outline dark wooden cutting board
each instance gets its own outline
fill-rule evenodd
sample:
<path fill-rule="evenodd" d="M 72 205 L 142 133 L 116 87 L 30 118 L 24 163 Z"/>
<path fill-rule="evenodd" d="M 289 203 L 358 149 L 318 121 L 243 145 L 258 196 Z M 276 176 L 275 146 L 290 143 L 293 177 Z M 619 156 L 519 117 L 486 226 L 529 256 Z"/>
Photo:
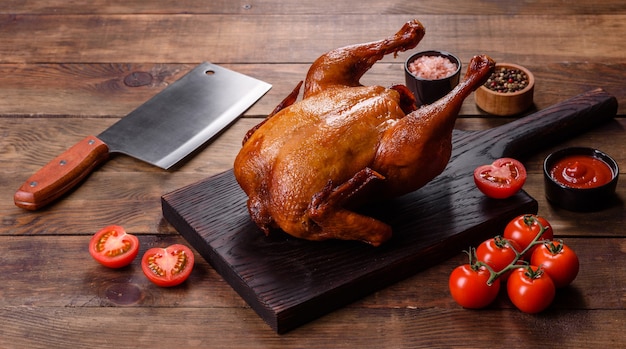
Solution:
<path fill-rule="evenodd" d="M 250 219 L 245 204 L 247 198 L 236 182 L 232 170 L 205 179 L 162 196 L 163 215 L 277 333 L 283 333 L 453 256 L 472 245 L 501 232 L 506 222 L 520 214 L 538 212 L 538 203 L 524 191 L 507 200 L 488 199 L 475 188 L 472 175 L 474 168 L 504 156 L 522 158 L 543 147 L 579 133 L 614 117 L 617 111 L 617 100 L 601 90 L 594 90 L 523 118 L 490 130 L 469 132 L 454 131 L 452 157 L 444 172 L 423 188 L 392 201 L 366 207 L 363 211 L 393 225 L 393 238 L 377 248 L 358 242 L 333 241 L 315 242 L 300 240 L 278 231 L 267 238 Z"/>

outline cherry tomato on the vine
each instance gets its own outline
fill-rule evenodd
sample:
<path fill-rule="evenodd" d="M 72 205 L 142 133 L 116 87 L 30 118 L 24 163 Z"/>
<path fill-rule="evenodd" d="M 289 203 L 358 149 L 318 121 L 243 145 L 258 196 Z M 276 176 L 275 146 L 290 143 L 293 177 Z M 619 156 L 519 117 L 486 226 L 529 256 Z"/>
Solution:
<path fill-rule="evenodd" d="M 521 252 L 516 242 L 512 240 L 508 240 L 501 236 L 497 236 L 484 241 L 476 248 L 476 259 L 487 264 L 492 268 L 494 272 L 499 272 L 509 266 L 515 259 L 517 255 L 516 251 Z M 501 276 L 503 280 L 507 279 L 509 272 Z"/>
<path fill-rule="evenodd" d="M 528 247 L 538 234 L 543 226 L 545 230 L 539 240 L 553 240 L 553 230 L 550 224 L 545 218 L 531 214 L 525 214 L 517 217 L 510 221 L 505 227 L 503 235 L 506 239 L 515 241 L 520 249 L 519 252 L 521 252 Z M 538 246 L 534 246 L 523 256 L 528 259 L 532 254 L 533 250 Z"/>
<path fill-rule="evenodd" d="M 501 158 L 496 160 L 491 165 L 483 165 L 476 168 L 473 174 L 475 183 L 478 189 L 484 194 L 489 197 L 497 199 L 503 199 L 514 195 L 522 188 L 526 180 L 527 176 L 526 170 L 522 163 L 517 160 L 510 158 Z"/>
<path fill-rule="evenodd" d="M 548 274 L 543 271 L 540 267 L 532 266 L 516 268 L 510 275 L 507 282 L 507 293 L 512 303 L 520 310 L 527 313 L 537 313 L 546 309 L 552 302 L 556 293 L 554 284 Z"/>
<path fill-rule="evenodd" d="M 149 280 L 158 286 L 165 287 L 175 286 L 186 280 L 192 271 L 194 263 L 194 256 L 191 250 L 186 246 L 179 244 L 175 244 L 164 248 L 150 248 L 143 256 L 141 265 L 144 273 Z"/>
<path fill-rule="evenodd" d="M 136 236 L 127 233 L 123 227 L 115 225 L 111 225 L 101 229 L 92 236 L 89 243 L 89 252 L 94 259 L 106 267 L 115 268 L 120 268 L 129 265 L 137 255 L 139 250 L 139 242 Z"/>
<path fill-rule="evenodd" d="M 556 288 L 560 288 L 569 285 L 577 276 L 579 269 L 579 259 L 574 251 L 560 241 L 550 241 L 538 246 L 533 253 L 530 260 L 531 264 L 541 266 L 554 282 Z"/>
<path fill-rule="evenodd" d="M 477 309 L 485 307 L 494 301 L 498 294 L 500 289 L 500 280 L 496 279 L 491 285 L 487 283 L 490 277 L 490 272 L 484 267 L 474 268 L 469 264 L 464 264 L 454 269 L 451 274 L 449 280 L 449 288 L 452 296 L 455 301 L 464 308 Z"/>

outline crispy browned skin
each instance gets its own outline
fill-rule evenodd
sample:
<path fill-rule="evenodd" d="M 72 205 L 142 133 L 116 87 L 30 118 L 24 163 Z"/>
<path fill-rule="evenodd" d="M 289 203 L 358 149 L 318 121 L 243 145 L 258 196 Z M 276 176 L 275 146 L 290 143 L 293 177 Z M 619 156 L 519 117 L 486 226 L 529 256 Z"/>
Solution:
<path fill-rule="evenodd" d="M 234 171 L 237 181 L 248 196 L 248 208 L 252 219 L 267 235 L 272 228 L 279 228 L 296 237 L 312 240 L 338 239 L 362 241 L 377 246 L 391 237 L 391 227 L 374 218 L 355 213 L 347 208 L 369 201 L 383 199 L 411 192 L 421 187 L 443 171 L 451 155 L 451 137 L 454 123 L 464 99 L 490 75 L 495 62 L 485 55 L 471 59 L 465 78 L 452 92 L 437 102 L 414 111 L 410 104 L 412 96 L 402 87 L 361 86 L 360 77 L 385 55 L 414 48 L 423 37 L 425 28 L 417 21 L 410 21 L 392 37 L 380 41 L 341 48 L 328 52 L 313 63 L 307 75 L 302 100 L 295 102 L 299 87 L 260 125 L 252 129 L 245 137 L 243 146 L 234 163 Z"/>

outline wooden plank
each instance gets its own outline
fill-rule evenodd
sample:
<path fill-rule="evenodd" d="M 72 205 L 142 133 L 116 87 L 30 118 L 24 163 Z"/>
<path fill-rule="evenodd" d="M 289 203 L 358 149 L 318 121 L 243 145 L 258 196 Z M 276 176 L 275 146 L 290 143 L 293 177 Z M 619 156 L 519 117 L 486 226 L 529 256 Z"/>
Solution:
<path fill-rule="evenodd" d="M 443 346 L 462 347 L 461 341 L 471 338 L 474 347 L 488 347 L 496 338 L 501 345 L 513 348 L 526 348 L 532 344 L 545 342 L 545 332 L 564 347 L 588 347 L 592 344 L 608 343 L 623 326 L 624 311 L 622 290 L 626 287 L 626 269 L 613 266 L 626 264 L 626 254 L 619 239 L 593 238 L 566 238 L 565 242 L 577 252 L 581 261 L 580 274 L 571 286 L 558 292 L 556 300 L 550 308 L 539 316 L 529 315 L 516 311 L 503 293 L 491 307 L 481 311 L 463 310 L 450 297 L 447 287 L 448 273 L 456 266 L 467 261 L 462 252 L 441 263 L 324 317 L 324 321 L 318 321 L 301 327 L 280 337 L 270 330 L 217 273 L 200 258 L 189 280 L 180 288 L 164 289 L 153 286 L 143 277 L 137 259 L 128 269 L 110 270 L 96 264 L 84 249 L 89 236 L 77 236 L 36 236 L 0 237 L 3 253 L 0 273 L 5 276 L 0 291 L 0 346 L 4 348 L 95 347 L 105 342 L 114 347 L 124 347 L 129 343 L 160 346 L 174 344 L 188 348 L 205 347 L 210 343 L 211 347 L 248 348 L 257 344 L 280 343 L 281 347 L 357 347 L 370 348 L 383 339 L 387 345 L 396 347 Z M 183 241 L 181 237 L 161 237 L 142 235 L 139 240 L 145 247 Z M 453 331 L 454 336 L 441 336 L 442 331 Z M 98 336 L 85 336 L 84 333 L 98 333 Z M 167 328 L 167 336 L 162 335 Z"/>
<path fill-rule="evenodd" d="M 119 118 L 133 110 L 193 68 L 194 64 L 121 64 L 108 64 L 0 64 L 0 115 L 7 117 L 47 117 L 84 118 L 88 117 Z M 626 70 L 626 60 L 620 63 L 584 62 L 562 62 L 546 64 L 535 62 L 526 65 L 534 73 L 536 79 L 535 98 L 535 110 L 540 110 L 595 87 L 601 87 L 617 97 L 619 105 L 618 114 L 626 114 L 626 87 L 621 78 Z M 247 116 L 265 117 L 305 76 L 310 64 L 223 64 L 224 67 L 265 81 L 273 85 L 273 89 L 247 112 Z M 377 63 L 362 79 L 362 84 L 389 86 L 404 82 L 402 63 L 399 59 L 391 63 Z M 473 93 L 462 106 L 461 115 L 471 116 L 476 115 L 487 116 L 475 106 Z"/>
<path fill-rule="evenodd" d="M 82 118 L 59 118 L 55 117 L 27 118 L 0 117 L 0 134 L 0 146 L 3 150 L 3 159 L 19 166 L 13 167 L 0 167 L 0 172 L 5 176 L 0 176 L 5 183 L 19 183 L 19 178 L 10 178 L 13 176 L 31 173 L 80 139 L 86 133 L 105 129 L 118 119 Z M 161 174 L 188 172 L 194 175 L 206 176 L 222 172 L 230 168 L 240 148 L 241 141 L 246 132 L 260 121 L 259 119 L 245 118 L 239 120 L 216 139 L 201 152 L 173 172 L 164 171 L 122 155 L 114 157 L 98 171 L 113 175 L 125 175 L 125 173 L 142 172 Z M 619 163 L 626 163 L 626 154 L 618 151 L 612 153 L 610 148 L 615 148 L 615 144 L 626 143 L 626 135 L 623 131 L 626 127 L 626 118 L 619 116 L 613 120 L 576 137 L 565 140 L 541 152 L 539 156 L 529 158 L 527 162 L 535 172 L 540 172 L 543 159 L 550 151 L 569 146 L 586 146 L 599 148 L 610 154 Z M 456 121 L 455 128 L 464 131 L 477 131 L 501 126 L 517 118 L 495 118 L 461 117 Z"/>
<path fill-rule="evenodd" d="M 0 270 L 5 273 L 1 295 L 0 308 L 26 306 L 41 308 L 50 307 L 101 307 L 130 306 L 143 308 L 154 307 L 164 307 L 174 301 L 184 307 L 209 308 L 232 307 L 245 307 L 245 303 L 235 293 L 207 263 L 197 254 L 195 266 L 188 280 L 180 287 L 169 289 L 163 289 L 151 283 L 144 275 L 141 269 L 141 256 L 151 247 L 164 247 L 176 243 L 185 244 L 185 240 L 176 233 L 160 234 L 135 230 L 131 225 L 126 230 L 138 237 L 140 245 L 139 257 L 134 260 L 130 266 L 119 269 L 111 269 L 98 264 L 90 255 L 88 249 L 89 240 L 98 228 L 94 226 L 94 231 L 78 231 L 72 236 L 4 236 L 0 238 L 6 247 L 3 251 L 3 262 Z M 50 290 L 54 290 L 55 296 L 51 297 Z"/>
<path fill-rule="evenodd" d="M 84 308 L 121 307 L 153 308 L 167 307 L 174 303 L 183 308 L 213 309 L 218 308 L 245 308 L 254 313 L 232 288 L 200 255 L 196 254 L 196 264 L 190 278 L 185 284 L 178 288 L 162 289 L 154 286 L 142 275 L 139 257 L 132 262 L 130 267 L 117 270 L 105 268 L 91 258 L 86 247 L 93 231 L 82 231 L 72 235 L 0 236 L 0 244 L 3 248 L 3 262 L 0 266 L 0 273 L 4 275 L 0 301 L 0 308 L 18 307 L 55 308 L 68 306 Z M 572 286 L 559 292 L 552 309 L 557 310 L 579 309 L 581 304 L 590 309 L 624 310 L 621 298 L 623 289 L 626 285 L 626 269 L 613 267 L 626 263 L 626 254 L 622 249 L 621 237 L 605 238 L 594 235 L 583 237 L 566 236 L 570 228 L 554 227 L 557 235 L 578 254 L 582 267 L 578 276 Z M 467 261 L 467 256 L 457 249 L 451 258 L 349 305 L 348 309 L 360 308 L 373 309 L 379 308 L 390 309 L 414 308 L 419 309 L 437 308 L 453 310 L 459 307 L 449 295 L 447 280 L 452 269 Z M 182 237 L 175 233 L 166 235 L 129 228 L 128 231 L 138 236 L 140 243 L 140 255 L 149 248 L 176 243 L 186 243 Z M 501 296 L 490 309 L 508 309 L 514 306 Z M 615 286 L 606 290 L 606 282 Z M 49 296 L 53 288 L 55 297 Z"/>
<path fill-rule="evenodd" d="M 70 305 L 74 307 L 91 308 L 125 306 L 138 308 L 167 307 L 174 303 L 183 308 L 211 309 L 216 308 L 246 308 L 252 311 L 232 288 L 200 255 L 196 255 L 196 264 L 188 282 L 179 288 L 163 289 L 154 286 L 142 275 L 139 258 L 132 262 L 130 267 L 117 270 L 102 267 L 92 259 L 86 247 L 93 231 L 76 231 L 74 235 L 0 236 L 0 243 L 4 248 L 3 262 L 0 266 L 0 271 L 5 277 L 1 291 L 0 308 L 27 306 L 38 308 L 60 308 Z M 606 238 L 595 236 L 577 237 L 569 236 L 570 230 L 555 227 L 556 234 L 579 255 L 582 267 L 576 280 L 570 288 L 562 290 L 553 305 L 553 309 L 579 309 L 581 304 L 590 309 L 622 310 L 621 299 L 621 289 L 626 285 L 626 269 L 613 267 L 626 263 L 626 254 L 621 248 L 620 237 Z M 383 308 L 387 309 L 414 308 L 425 309 L 435 307 L 443 309 L 455 309 L 459 307 L 450 296 L 447 283 L 448 275 L 458 265 L 467 261 L 465 254 L 458 249 L 451 258 L 347 306 L 347 308 Z M 173 231 L 169 234 L 145 233 L 131 228 L 127 231 L 137 234 L 141 245 L 140 255 L 148 248 L 176 243 L 186 244 L 184 239 Z M 513 305 L 502 296 L 491 309 L 512 309 Z M 606 290 L 603 280 L 616 286 Z M 50 297 L 50 288 L 55 289 L 55 297 Z M 36 256 L 31 251 L 39 251 Z"/>
<path fill-rule="evenodd" d="M 402 0 L 368 1 L 357 6 L 350 2 L 339 2 L 331 0 L 310 1 L 288 0 L 250 1 L 215 0 L 208 2 L 201 2 L 190 0 L 161 0 L 158 4 L 137 0 L 97 0 L 81 2 L 79 5 L 61 0 L 42 0 L 34 1 L 6 0 L 0 13 L 15 14 L 123 14 L 201 14 L 272 15 L 277 13 L 300 14 L 351 14 L 356 13 L 379 14 L 444 14 L 448 15 L 459 14 L 531 14 L 541 13 L 566 15 L 577 14 L 603 14 L 626 13 L 621 0 L 608 0 L 600 2 L 570 3 L 565 7 L 561 0 L 521 3 L 515 0 L 500 0 L 495 4 L 489 1 L 471 0 L 461 2 L 450 0 L 406 1 Z"/>
<path fill-rule="evenodd" d="M 3 323 L 0 333 L 0 346 L 7 348 L 101 347 L 105 342 L 108 347 L 126 347 L 138 345 L 143 347 L 226 348 L 274 347 L 289 348 L 377 348 L 381 346 L 399 348 L 465 347 L 469 344 L 474 348 L 491 348 L 496 343 L 507 348 L 545 347 L 547 338 L 566 348 L 592 348 L 613 346 L 623 328 L 624 310 L 576 310 L 548 312 L 541 316 L 526 315 L 514 310 L 476 312 L 459 309 L 450 310 L 438 308 L 352 309 L 330 314 L 325 321 L 307 326 L 280 337 L 268 330 L 248 309 L 234 308 L 222 308 L 206 309 L 170 307 L 143 309 L 123 307 L 86 308 L 82 307 L 36 308 L 29 307 L 11 308 L 2 307 L 0 311 L 0 319 Z"/>
<path fill-rule="evenodd" d="M 183 63 L 209 61 L 217 64 L 228 63 L 296 63 L 311 62 L 322 53 L 341 46 L 381 39 L 393 35 L 410 17 L 403 15 L 358 14 L 354 15 L 285 15 L 263 16 L 199 15 L 176 14 L 172 15 L 4 15 L 0 19 L 4 24 L 0 37 L 0 56 L 5 63 L 33 63 L 37 62 L 58 63 L 78 62 L 101 63 L 115 62 L 136 63 L 152 62 L 161 63 Z M 417 15 L 429 32 L 420 45 L 420 49 L 443 49 L 453 52 L 466 62 L 475 54 L 486 53 L 501 61 L 516 59 L 518 63 L 524 65 L 534 62 L 586 61 L 591 57 L 608 61 L 623 61 L 620 35 L 606 35 L 626 31 L 626 15 L 610 15 L 544 16 L 478 15 Z M 408 57 L 408 52 L 397 55 L 402 60 Z M 354 29 L 337 31 L 337 27 Z M 389 62 L 394 59 L 390 57 L 384 60 Z"/>
<path fill-rule="evenodd" d="M 19 118 L 10 117 L 1 119 L 0 130 L 4 136 L 0 140 L 7 160 L 18 162 L 20 167 L 3 169 L 12 172 L 18 171 L 23 172 L 34 171 L 90 133 L 99 133 L 117 121 L 117 118 L 60 118 L 52 117 L 30 118 Z M 195 157 L 190 159 L 180 167 L 169 172 L 122 155 L 113 156 L 109 162 L 99 171 L 168 173 L 185 170 L 206 172 L 212 170 L 217 172 L 232 167 L 232 163 L 246 131 L 258 123 L 259 119 L 242 119 L 237 122 L 209 144 Z M 206 152 L 211 153 L 211 157 L 202 156 Z"/>
<path fill-rule="evenodd" d="M 115 120 L 110 119 L 50 118 L 3 118 L 0 124 L 0 147 L 3 151 L 3 160 L 16 165 L 0 167 L 0 196 L 8 199 L 0 201 L 0 213 L 4 222 L 0 227 L 0 235 L 80 234 L 112 222 L 122 222 L 131 229 L 145 233 L 156 231 L 163 233 L 173 233 L 173 228 L 163 224 L 159 198 L 164 194 L 232 168 L 232 163 L 239 149 L 238 145 L 246 131 L 258 122 L 254 119 L 241 119 L 205 149 L 175 171 L 165 171 L 124 156 L 114 157 L 75 192 L 43 212 L 27 212 L 14 206 L 11 199 L 15 191 L 28 176 L 87 132 L 105 128 Z M 579 222 L 573 226 L 567 226 L 567 234 L 577 235 L 585 231 L 595 231 L 605 236 L 622 236 L 623 230 L 619 222 L 626 223 L 626 218 L 620 206 L 587 215 L 587 219 L 580 219 L 579 215 L 553 207 L 545 201 L 541 171 L 542 161 L 549 152 L 568 146 L 592 146 L 608 152 L 621 164 L 626 162 L 626 154 L 615 148 L 615 144 L 626 144 L 626 119 L 620 118 L 576 137 L 540 151 L 526 159 L 525 163 L 530 175 L 524 189 L 539 202 L 540 212 L 560 226 L 572 221 Z M 514 119 L 462 118 L 457 121 L 457 128 L 464 130 L 478 130 L 500 126 Z M 617 191 L 620 198 L 626 197 L 626 186 L 618 185 Z M 605 225 L 604 222 L 616 222 L 616 225 Z"/>
<path fill-rule="evenodd" d="M 3 96 L 0 114 L 20 114 L 35 115 L 39 114 L 60 115 L 79 117 L 87 115 L 92 116 L 123 116 L 129 113 L 195 67 L 191 64 L 58 64 L 39 64 L 0 64 L 0 78 L 3 83 L 1 89 Z"/>
<path fill-rule="evenodd" d="M 0 236 L 78 235 L 95 232 L 99 228 L 112 223 L 123 224 L 126 228 L 142 234 L 175 234 L 176 230 L 163 219 L 159 198 L 163 195 L 206 178 L 206 174 L 179 174 L 172 176 L 153 176 L 140 173 L 111 174 L 90 178 L 83 188 L 46 210 L 34 213 L 25 211 L 14 206 L 11 200 L 4 200 L 0 206 L 0 214 L 3 218 L 0 228 Z M 543 178 L 536 172 L 531 174 L 524 189 L 539 202 L 539 213 L 547 218 L 565 236 L 583 236 L 591 230 L 598 237 L 616 237 L 623 236 L 623 227 L 626 223 L 626 217 L 622 206 L 616 205 L 605 210 L 583 215 L 554 207 L 546 201 L 543 191 Z M 17 187 L 14 183 L 23 180 L 22 176 L 12 182 L 0 180 L 4 188 L 0 193 L 6 198 L 11 198 Z M 626 198 L 626 186 L 618 185 L 617 198 Z M 142 188 L 142 183 L 149 183 L 149 189 Z M 136 178 L 143 178 L 139 183 Z"/>
<path fill-rule="evenodd" d="M 525 213 L 537 213 L 537 202 L 522 192 L 506 201 L 490 200 L 475 189 L 471 174 L 477 163 L 488 163 L 502 156 L 517 157 L 530 154 L 553 141 L 569 137 L 612 118 L 617 108 L 616 99 L 602 91 L 590 91 L 551 108 L 494 129 L 476 132 L 454 132 L 452 157 L 445 171 L 423 188 L 395 200 L 368 207 L 365 212 L 393 226 L 394 236 L 381 247 L 374 249 L 361 243 L 332 241 L 316 243 L 295 239 L 279 232 L 265 238 L 250 219 L 245 204 L 247 198 L 237 184 L 231 170 L 167 194 L 163 198 L 163 215 L 214 267 L 270 326 L 279 333 L 288 331 L 365 295 L 406 277 L 417 271 L 450 257 L 448 246 L 460 248 L 460 244 L 475 243 L 485 238 L 486 231 L 500 229 L 514 216 Z"/>

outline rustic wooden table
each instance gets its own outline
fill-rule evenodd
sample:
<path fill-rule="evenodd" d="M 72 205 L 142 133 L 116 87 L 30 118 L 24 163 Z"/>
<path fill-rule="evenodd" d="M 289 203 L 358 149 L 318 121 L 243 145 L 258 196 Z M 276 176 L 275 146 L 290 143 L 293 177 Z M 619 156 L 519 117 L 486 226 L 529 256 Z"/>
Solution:
<path fill-rule="evenodd" d="M 516 0 L 498 1 L 364 1 L 360 2 L 314 1 L 178 1 L 97 0 L 80 2 L 50 1 L 5 1 L 0 10 L 0 215 L 0 348 L 101 347 L 285 347 L 296 348 L 319 347 L 500 347 L 519 348 L 542 347 L 593 348 L 626 346 L 626 236 L 624 232 L 626 185 L 618 184 L 618 203 L 602 211 L 582 214 L 565 211 L 549 204 L 544 197 L 541 164 L 548 152 L 567 146 L 591 146 L 605 151 L 626 167 L 626 46 L 626 8 L 622 0 L 521 2 Z M 465 65 L 474 54 L 486 53 L 498 61 L 520 63 L 535 72 L 535 110 L 540 110 L 599 86 L 618 98 L 618 118 L 524 159 L 530 175 L 524 189 L 539 202 L 539 213 L 552 223 L 555 233 L 578 252 L 582 264 L 579 276 L 569 288 L 559 291 L 552 307 L 537 316 L 521 313 L 503 296 L 486 310 L 473 311 L 460 308 L 449 295 L 447 280 L 452 268 L 466 260 L 463 253 L 280 336 L 274 332 L 200 255 L 190 279 L 180 287 L 165 289 L 154 286 L 142 275 L 138 260 L 124 270 L 106 270 L 90 258 L 86 245 L 93 232 L 108 224 L 119 224 L 140 237 L 141 250 L 173 243 L 187 243 L 163 217 L 160 199 L 165 194 L 231 168 L 243 134 L 257 123 L 302 79 L 313 59 L 331 48 L 385 38 L 413 17 L 419 19 L 428 30 L 418 49 L 445 49 L 458 55 Z M 14 207 L 12 196 L 25 179 L 51 159 L 88 134 L 99 133 L 203 61 L 209 61 L 271 83 L 274 88 L 225 133 L 180 168 L 168 172 L 125 156 L 114 157 L 76 190 L 52 206 L 33 212 Z M 361 83 L 387 85 L 403 82 L 402 64 L 409 52 L 383 59 L 363 78 Z M 483 130 L 512 120 L 490 116 L 478 110 L 471 95 L 464 103 L 456 128 L 464 130 Z"/>

